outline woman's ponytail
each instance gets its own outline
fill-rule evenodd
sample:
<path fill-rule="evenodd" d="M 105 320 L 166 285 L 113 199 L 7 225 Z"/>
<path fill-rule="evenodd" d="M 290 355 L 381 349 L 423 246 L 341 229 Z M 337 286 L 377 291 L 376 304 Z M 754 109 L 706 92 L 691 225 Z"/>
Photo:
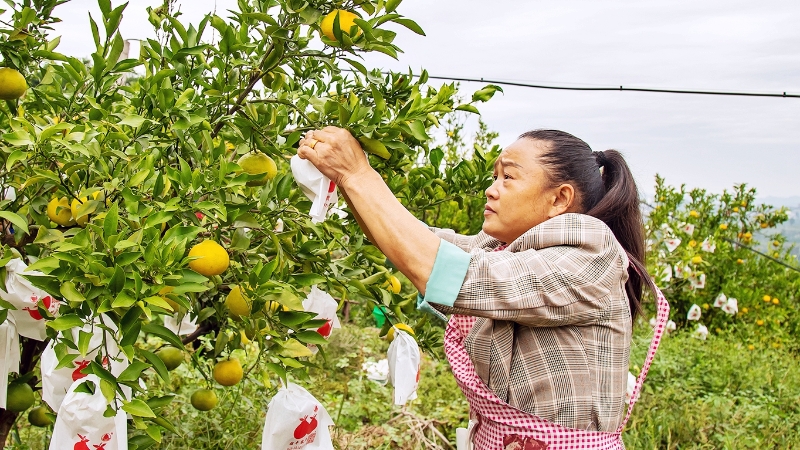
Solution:
<path fill-rule="evenodd" d="M 556 130 L 535 130 L 523 134 L 519 137 L 542 141 L 549 144 L 539 157 L 542 164 L 547 167 L 548 175 L 552 184 L 556 185 L 570 181 L 579 193 L 582 208 L 586 214 L 599 219 L 606 223 L 627 254 L 630 261 L 628 272 L 629 277 L 626 288 L 633 320 L 641 311 L 642 288 L 645 282 L 654 293 L 655 287 L 644 266 L 645 256 L 645 235 L 637 188 L 632 174 L 621 153 L 615 150 L 593 152 L 588 144 L 571 134 Z"/>
<path fill-rule="evenodd" d="M 652 291 L 654 287 L 644 265 L 645 257 L 645 235 L 637 188 L 632 174 L 621 153 L 615 150 L 607 150 L 602 152 L 593 152 L 600 168 L 605 194 L 586 214 L 599 219 L 606 223 L 627 253 L 630 263 L 628 271 L 629 279 L 625 286 L 630 301 L 631 313 L 634 318 L 641 310 L 642 285 L 646 282 Z"/>

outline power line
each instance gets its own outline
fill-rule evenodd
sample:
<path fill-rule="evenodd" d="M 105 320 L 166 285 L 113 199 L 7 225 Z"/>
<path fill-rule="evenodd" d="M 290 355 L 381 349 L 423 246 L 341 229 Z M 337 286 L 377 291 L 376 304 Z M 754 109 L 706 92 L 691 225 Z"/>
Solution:
<path fill-rule="evenodd" d="M 555 90 L 590 91 L 625 91 L 658 93 L 685 94 L 727 96 L 765 97 L 780 98 L 800 98 L 800 94 L 790 94 L 786 92 L 780 93 L 762 93 L 727 91 L 713 91 L 681 89 L 669 89 L 647 88 L 625 87 L 621 85 L 617 87 L 584 87 L 552 85 L 536 84 L 517 82 L 493 80 L 482 78 L 449 77 L 428 75 L 429 79 L 470 82 L 479 82 L 511 86 Z M 380 71 L 384 74 L 389 74 L 390 72 Z M 419 75 L 413 75 L 412 76 L 419 77 Z"/>

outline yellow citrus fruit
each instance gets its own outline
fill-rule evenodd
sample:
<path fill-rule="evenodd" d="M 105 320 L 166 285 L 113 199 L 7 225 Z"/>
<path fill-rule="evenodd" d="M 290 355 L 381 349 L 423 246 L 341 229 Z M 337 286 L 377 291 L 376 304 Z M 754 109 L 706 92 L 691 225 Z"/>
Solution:
<path fill-rule="evenodd" d="M 12 100 L 20 98 L 24 94 L 28 87 L 25 79 L 20 72 L 11 68 L 5 67 L 0 69 L 0 99 L 7 100 Z"/>
<path fill-rule="evenodd" d="M 67 197 L 63 197 L 61 198 L 54 198 L 50 200 L 47 205 L 47 214 L 50 220 L 61 226 L 71 226 L 77 223 L 73 220 L 69 202 Z"/>
<path fill-rule="evenodd" d="M 34 395 L 31 386 L 26 383 L 13 383 L 7 386 L 7 402 L 6 409 L 16 412 L 21 412 L 26 410 L 34 404 Z"/>
<path fill-rule="evenodd" d="M 213 390 L 205 389 L 199 389 L 192 394 L 190 400 L 193 407 L 198 410 L 203 411 L 208 411 L 216 407 L 218 403 L 218 399 L 216 394 Z"/>
<path fill-rule="evenodd" d="M 727 230 L 728 226 L 727 224 L 720 224 L 719 227 L 722 230 Z"/>
<path fill-rule="evenodd" d="M 691 261 L 692 261 L 692 263 L 698 264 L 702 262 L 703 261 L 701 256 L 697 255 L 699 256 L 694 256 Z"/>
<path fill-rule="evenodd" d="M 184 359 L 184 353 L 180 349 L 169 346 L 160 348 L 155 354 L 162 360 L 168 371 L 172 371 L 178 367 L 183 363 Z"/>
<path fill-rule="evenodd" d="M 398 278 L 393 275 L 389 275 L 388 279 L 385 285 L 389 291 L 395 294 L 399 294 L 401 292 L 402 286 Z"/>
<path fill-rule="evenodd" d="M 763 301 L 765 302 L 769 302 L 771 301 L 771 297 L 768 295 L 764 295 L 762 298 Z"/>
<path fill-rule="evenodd" d="M 389 330 L 387 334 L 387 338 L 391 343 L 394 339 L 395 335 L 395 328 L 402 330 L 407 332 L 413 336 L 415 336 L 415 333 L 412 328 L 408 325 L 401 323 L 397 323 L 391 328 Z"/>
<path fill-rule="evenodd" d="M 88 202 L 88 197 L 83 197 L 79 199 L 74 199 L 71 204 L 71 215 L 79 226 L 84 227 L 89 219 L 89 213 L 79 217 L 78 218 L 77 214 L 79 210 L 82 205 Z M 99 191 L 92 194 L 93 199 L 96 201 L 100 194 Z"/>
<path fill-rule="evenodd" d="M 226 250 L 218 243 L 212 240 L 204 240 L 204 241 L 192 247 L 187 255 L 190 257 L 199 257 L 189 262 L 189 267 L 193 270 L 205 276 L 213 276 L 221 274 L 228 268 L 230 260 Z"/>
<path fill-rule="evenodd" d="M 244 155 L 239 159 L 237 163 L 242 169 L 242 170 L 250 175 L 259 175 L 264 174 L 261 178 L 249 181 L 245 184 L 249 186 L 260 186 L 265 184 L 277 175 L 277 166 L 274 160 L 266 154 L 259 152 L 252 152 Z"/>
<path fill-rule="evenodd" d="M 251 304 L 249 299 L 244 294 L 240 286 L 236 285 L 231 289 L 230 293 L 226 296 L 225 304 L 231 314 L 232 315 L 237 318 L 241 316 L 249 316 L 251 312 Z"/>
<path fill-rule="evenodd" d="M 353 34 L 351 31 L 352 27 L 356 26 L 354 19 L 359 18 L 357 15 L 349 11 L 336 9 L 332 11 L 323 18 L 320 24 L 322 32 L 328 39 L 335 40 L 334 25 L 337 14 L 339 18 L 339 29 L 343 34 L 347 34 L 351 37 L 357 37 L 361 32 L 359 27 Z"/>
<path fill-rule="evenodd" d="M 778 298 L 773 298 L 772 301 L 773 304 L 778 305 L 780 302 Z"/>
<path fill-rule="evenodd" d="M 224 386 L 232 386 L 240 382 L 243 377 L 243 369 L 237 358 L 231 358 L 231 359 L 218 362 L 214 367 L 213 374 L 215 381 Z"/>
<path fill-rule="evenodd" d="M 43 406 L 38 407 L 33 409 L 28 413 L 28 420 L 31 425 L 39 427 L 46 427 L 52 425 L 54 421 L 53 420 L 47 407 Z"/>

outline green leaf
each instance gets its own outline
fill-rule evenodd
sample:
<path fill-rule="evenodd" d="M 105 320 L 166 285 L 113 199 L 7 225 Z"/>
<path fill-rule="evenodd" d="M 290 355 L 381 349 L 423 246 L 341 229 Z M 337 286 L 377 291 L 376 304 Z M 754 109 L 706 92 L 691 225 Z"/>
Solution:
<path fill-rule="evenodd" d="M 141 327 L 143 331 L 147 333 L 153 334 L 163 339 L 174 346 L 180 349 L 185 348 L 180 338 L 174 333 L 172 331 L 161 325 L 157 324 L 151 322 Z"/>
<path fill-rule="evenodd" d="M 480 115 L 479 111 L 475 106 L 467 104 L 463 104 L 455 108 L 455 110 L 460 111 L 464 111 L 469 112 Z"/>
<path fill-rule="evenodd" d="M 474 102 L 478 101 L 485 102 L 492 98 L 494 94 L 498 91 L 503 93 L 503 89 L 499 86 L 490 84 L 475 92 L 472 97 L 472 101 Z"/>
<path fill-rule="evenodd" d="M 13 224 L 15 228 L 27 234 L 29 233 L 27 221 L 17 214 L 13 213 L 9 211 L 0 211 L 0 218 L 4 218 Z"/>
<path fill-rule="evenodd" d="M 134 399 L 129 402 L 124 404 L 122 408 L 125 412 L 129 413 L 133 416 L 142 417 L 147 417 L 152 418 L 156 417 L 150 407 L 143 401 L 139 399 Z"/>
<path fill-rule="evenodd" d="M 130 127 L 136 128 L 140 127 L 147 119 L 141 116 L 134 114 L 125 115 L 119 123 L 121 125 L 132 126 Z"/>
<path fill-rule="evenodd" d="M 138 361 L 134 361 L 116 378 L 120 382 L 138 382 L 142 372 L 147 369 L 151 367 L 151 365 Z"/>
<path fill-rule="evenodd" d="M 315 331 L 308 330 L 306 331 L 302 331 L 295 334 L 296 338 L 301 341 L 306 343 L 313 344 L 326 344 L 327 341 L 319 332 Z"/>
<path fill-rule="evenodd" d="M 119 217 L 118 212 L 118 206 L 115 201 L 108 210 L 105 217 L 103 224 L 104 232 L 104 236 L 107 238 L 117 234 Z"/>
<path fill-rule="evenodd" d="M 283 356 L 291 358 L 308 357 L 313 355 L 313 352 L 304 344 L 294 339 L 290 339 L 285 342 L 281 344 L 282 348 L 279 354 Z"/>
<path fill-rule="evenodd" d="M 51 321 L 47 321 L 47 326 L 57 331 L 63 331 L 72 328 L 82 327 L 84 325 L 84 321 L 76 314 L 68 314 L 59 317 Z"/>
<path fill-rule="evenodd" d="M 403 18 L 398 18 L 391 21 L 401 25 L 407 28 L 417 34 L 422 36 L 426 36 L 426 35 L 422 28 L 414 21 L 409 19 Z"/>
<path fill-rule="evenodd" d="M 294 283 L 299 286 L 310 286 L 328 281 L 324 276 L 312 273 L 307 274 L 298 274 L 292 276 Z"/>
<path fill-rule="evenodd" d="M 170 377 L 169 372 L 163 362 L 158 356 L 151 352 L 141 349 L 140 348 L 140 352 L 148 362 L 152 365 L 154 369 L 161 379 L 168 383 L 169 383 Z M 183 348 L 182 344 L 177 348 Z"/>
<path fill-rule="evenodd" d="M 60 291 L 63 297 L 69 301 L 76 302 L 82 302 L 86 300 L 84 296 L 79 292 L 77 290 L 74 282 L 70 281 L 66 281 L 61 284 Z"/>
<path fill-rule="evenodd" d="M 6 170 L 9 172 L 16 162 L 21 161 L 25 161 L 28 156 L 28 152 L 20 150 L 14 150 L 8 157 L 6 161 Z"/>

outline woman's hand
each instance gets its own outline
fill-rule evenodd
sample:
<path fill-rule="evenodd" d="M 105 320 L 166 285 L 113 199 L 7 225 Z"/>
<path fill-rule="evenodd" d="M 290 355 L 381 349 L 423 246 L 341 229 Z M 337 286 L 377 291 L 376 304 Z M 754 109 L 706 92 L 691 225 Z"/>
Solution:
<path fill-rule="evenodd" d="M 309 131 L 301 141 L 297 154 L 300 158 L 308 160 L 321 172 L 339 186 L 346 189 L 348 182 L 358 178 L 362 174 L 371 171 L 368 160 L 360 144 L 347 130 L 333 126 L 329 126 L 321 130 Z"/>

